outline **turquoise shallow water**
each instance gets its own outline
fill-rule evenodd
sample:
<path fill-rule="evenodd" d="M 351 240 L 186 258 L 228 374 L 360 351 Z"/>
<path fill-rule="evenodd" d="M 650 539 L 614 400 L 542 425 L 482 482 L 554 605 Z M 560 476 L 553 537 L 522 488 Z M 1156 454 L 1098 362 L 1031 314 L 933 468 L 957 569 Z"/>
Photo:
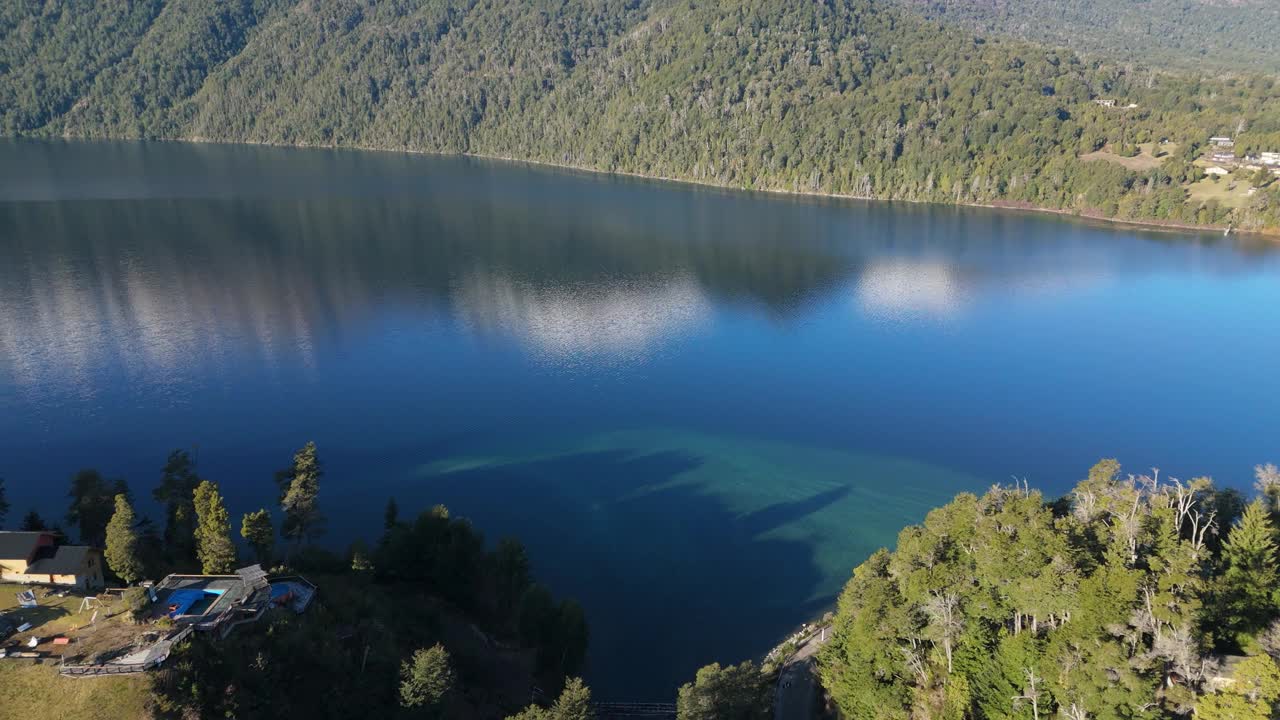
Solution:
<path fill-rule="evenodd" d="M 602 698 L 662 700 L 701 664 L 760 655 L 788 630 L 829 605 L 853 566 L 956 492 L 1021 478 L 1062 493 L 1102 455 L 1181 477 L 1205 474 L 1247 488 L 1253 464 L 1278 459 L 1280 252 L 1265 243 L 1192 234 L 1164 234 L 1016 213 L 765 196 L 466 160 L 389 154 L 161 144 L 0 143 L 0 468 L 15 506 L 61 515 L 67 476 L 86 465 L 126 479 L 145 497 L 171 448 L 196 446 L 202 473 L 222 483 L 235 514 L 273 501 L 272 472 L 305 440 L 316 439 L 327 468 L 323 489 L 333 546 L 374 533 L 389 495 L 408 513 L 442 502 L 495 538 L 513 533 L 528 542 L 540 577 L 586 605 L 594 637 L 587 676 Z"/>

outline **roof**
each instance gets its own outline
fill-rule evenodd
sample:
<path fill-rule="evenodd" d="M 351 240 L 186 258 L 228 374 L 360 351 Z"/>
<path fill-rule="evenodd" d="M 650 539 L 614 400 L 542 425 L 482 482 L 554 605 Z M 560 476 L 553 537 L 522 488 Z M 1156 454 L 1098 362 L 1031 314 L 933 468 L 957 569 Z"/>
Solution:
<path fill-rule="evenodd" d="M 16 532 L 0 531 L 0 559 L 11 560 L 15 559 L 28 560 L 33 554 L 41 537 L 50 534 L 41 532 Z"/>
<path fill-rule="evenodd" d="M 97 551 L 87 546 L 60 546 L 53 557 L 39 560 L 32 565 L 26 570 L 26 574 L 33 575 L 75 575 L 84 570 L 86 558 L 89 554 Z"/>

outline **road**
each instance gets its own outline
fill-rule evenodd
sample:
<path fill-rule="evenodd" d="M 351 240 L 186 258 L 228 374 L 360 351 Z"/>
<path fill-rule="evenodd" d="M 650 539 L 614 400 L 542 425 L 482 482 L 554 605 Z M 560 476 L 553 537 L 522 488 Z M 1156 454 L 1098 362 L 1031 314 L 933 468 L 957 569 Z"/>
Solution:
<path fill-rule="evenodd" d="M 831 634 L 827 631 L 810 636 L 787 662 L 780 672 L 778 685 L 775 698 L 775 720 L 810 720 L 814 717 L 818 696 L 818 686 L 815 670 L 815 655 L 823 643 Z"/>

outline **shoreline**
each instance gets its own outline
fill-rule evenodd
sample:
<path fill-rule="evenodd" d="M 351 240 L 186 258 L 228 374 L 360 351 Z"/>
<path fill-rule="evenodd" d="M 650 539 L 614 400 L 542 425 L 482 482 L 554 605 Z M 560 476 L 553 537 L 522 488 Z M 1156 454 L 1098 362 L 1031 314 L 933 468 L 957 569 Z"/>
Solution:
<path fill-rule="evenodd" d="M 695 179 L 599 168 L 487 153 L 467 152 L 461 153 L 349 144 L 282 143 L 242 140 L 224 140 L 197 136 L 149 139 L 134 137 L 88 137 L 69 135 L 9 135 L 15 139 L 55 139 L 72 142 L 126 141 L 131 142 L 169 142 L 205 145 L 249 146 L 288 149 L 343 150 L 440 157 L 467 158 L 516 164 L 599 175 L 624 177 L 658 182 L 675 183 L 735 192 L 758 193 L 794 197 L 807 197 L 892 204 L 897 203 L 959 208 L 975 208 L 1054 215 L 1104 225 L 1118 225 L 1169 233 L 1224 234 L 1228 227 L 1148 220 L 1110 218 L 1085 212 L 1044 207 L 1015 201 L 1003 202 L 945 202 L 925 200 L 898 199 L 837 193 L 775 189 L 746 188 Z M 1259 238 L 1271 243 L 1280 243 L 1280 228 L 1261 230 L 1243 230 L 1231 228 L 1229 234 L 1241 237 Z"/>

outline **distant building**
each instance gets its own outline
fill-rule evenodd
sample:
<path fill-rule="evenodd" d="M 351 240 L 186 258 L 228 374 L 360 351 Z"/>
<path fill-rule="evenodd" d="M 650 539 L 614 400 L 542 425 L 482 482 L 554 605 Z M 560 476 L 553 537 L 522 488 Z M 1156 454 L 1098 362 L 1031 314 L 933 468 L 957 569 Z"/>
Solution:
<path fill-rule="evenodd" d="M 102 552 L 97 549 L 85 546 L 57 545 L 57 534 L 49 532 L 0 532 L 0 581 L 29 584 L 68 586 L 86 590 L 104 587 Z"/>
<path fill-rule="evenodd" d="M 1113 99 L 1098 98 L 1093 101 L 1097 104 L 1101 106 L 1111 108 L 1116 105 L 1116 101 Z"/>
<path fill-rule="evenodd" d="M 1233 152 L 1215 152 L 1210 155 L 1210 159 L 1215 162 L 1224 163 L 1234 163 L 1237 158 Z"/>
<path fill-rule="evenodd" d="M 1223 148 L 1233 148 L 1235 143 L 1230 137 L 1215 136 L 1209 139 L 1210 144 L 1216 147 Z"/>
<path fill-rule="evenodd" d="M 1264 165 L 1268 165 L 1273 166 L 1280 165 L 1280 152 L 1262 152 L 1259 156 L 1259 162 Z"/>
<path fill-rule="evenodd" d="M 1215 167 L 1210 167 L 1205 170 L 1205 175 L 1224 176 L 1231 174 L 1225 169 L 1220 167 L 1214 166 Z"/>

